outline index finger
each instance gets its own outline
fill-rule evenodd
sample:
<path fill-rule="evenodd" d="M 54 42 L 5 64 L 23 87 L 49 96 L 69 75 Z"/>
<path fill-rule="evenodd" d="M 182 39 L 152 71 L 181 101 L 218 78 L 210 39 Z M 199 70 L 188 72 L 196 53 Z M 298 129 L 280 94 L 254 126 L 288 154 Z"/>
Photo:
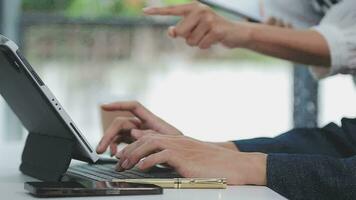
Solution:
<path fill-rule="evenodd" d="M 101 153 L 105 152 L 109 145 L 113 142 L 115 137 L 117 137 L 116 139 L 118 140 L 123 137 L 123 136 L 117 133 L 120 133 L 120 131 L 125 130 L 136 128 L 137 128 L 137 122 L 136 122 L 133 120 L 127 120 L 129 121 L 124 121 L 117 123 L 113 123 L 108 129 L 102 138 L 97 147 L 97 153 Z"/>
<path fill-rule="evenodd" d="M 166 15 L 181 16 L 186 15 L 192 8 L 192 4 L 183 4 L 185 5 L 181 5 L 162 7 L 148 7 L 143 9 L 143 12 L 148 15 Z"/>
<path fill-rule="evenodd" d="M 156 116 L 142 105 L 140 103 L 132 101 L 128 101 L 130 102 L 117 102 L 109 104 L 103 105 L 102 104 L 102 109 L 106 110 L 107 111 L 128 111 L 135 115 L 135 116 L 143 122 L 144 122 L 152 120 L 153 117 L 157 117 Z"/>

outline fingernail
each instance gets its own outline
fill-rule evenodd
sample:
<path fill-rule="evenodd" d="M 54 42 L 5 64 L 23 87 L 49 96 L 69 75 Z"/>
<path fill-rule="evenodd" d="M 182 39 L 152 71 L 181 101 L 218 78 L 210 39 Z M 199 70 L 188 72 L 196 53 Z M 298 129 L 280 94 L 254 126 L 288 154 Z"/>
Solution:
<path fill-rule="evenodd" d="M 177 38 L 176 37 L 175 27 L 174 26 L 170 26 L 172 27 L 169 27 L 168 31 L 168 35 L 173 38 Z"/>
<path fill-rule="evenodd" d="M 143 160 L 140 160 L 138 164 L 137 165 L 138 168 L 141 169 L 142 169 Z"/>
<path fill-rule="evenodd" d="M 119 151 L 116 155 L 117 158 L 121 158 L 122 154 L 122 151 Z"/>
<path fill-rule="evenodd" d="M 126 159 L 122 164 L 121 167 L 125 169 L 128 167 L 129 163 L 130 162 Z"/>
<path fill-rule="evenodd" d="M 118 163 L 116 166 L 116 171 L 120 171 L 119 172 L 123 171 L 123 169 Z"/>
<path fill-rule="evenodd" d="M 101 108 L 104 109 L 110 105 L 111 104 L 103 104 L 102 103 Z"/>

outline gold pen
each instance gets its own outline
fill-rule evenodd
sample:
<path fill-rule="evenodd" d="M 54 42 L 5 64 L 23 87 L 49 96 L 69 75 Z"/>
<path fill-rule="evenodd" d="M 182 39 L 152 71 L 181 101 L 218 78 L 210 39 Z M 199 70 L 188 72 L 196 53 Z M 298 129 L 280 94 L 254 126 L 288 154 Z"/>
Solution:
<path fill-rule="evenodd" d="M 169 178 L 165 179 L 155 178 L 150 178 L 146 179 L 113 179 L 112 182 L 136 183 L 147 184 L 153 184 L 159 186 L 163 188 L 184 189 L 225 189 L 226 187 L 226 179 L 224 178 Z"/>

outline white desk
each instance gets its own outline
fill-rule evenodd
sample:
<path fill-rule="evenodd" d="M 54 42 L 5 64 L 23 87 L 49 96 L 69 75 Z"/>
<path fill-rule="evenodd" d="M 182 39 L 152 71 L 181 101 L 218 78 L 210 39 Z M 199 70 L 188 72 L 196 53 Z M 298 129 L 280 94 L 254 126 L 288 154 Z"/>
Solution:
<path fill-rule="evenodd" d="M 237 199 L 241 200 L 248 199 L 256 199 L 260 200 L 269 199 L 284 199 L 284 198 L 266 187 L 248 186 L 234 186 L 224 190 L 183 190 L 165 189 L 163 195 L 141 196 L 132 196 L 110 197 L 89 197 L 95 199 L 103 199 L 144 200 L 149 200 L 153 199 L 162 200 L 193 200 L 197 199 L 212 200 L 220 200 Z M 9 200 L 36 199 L 29 195 L 23 188 L 25 181 L 32 181 L 35 179 L 21 174 L 18 169 L 19 167 L 23 145 L 18 143 L 12 143 L 4 144 L 0 143 L 0 195 L 0 199 Z M 80 199 L 78 198 L 70 198 L 70 200 Z M 88 197 L 84 198 L 88 200 Z"/>

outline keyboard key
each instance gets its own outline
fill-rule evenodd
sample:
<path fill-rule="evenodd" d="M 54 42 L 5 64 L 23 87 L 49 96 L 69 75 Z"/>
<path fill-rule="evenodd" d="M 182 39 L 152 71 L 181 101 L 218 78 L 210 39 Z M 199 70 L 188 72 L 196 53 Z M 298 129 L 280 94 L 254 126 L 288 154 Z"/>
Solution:
<path fill-rule="evenodd" d="M 176 173 L 175 173 L 165 170 L 160 171 L 154 170 L 149 173 L 147 173 L 139 171 L 139 169 L 135 168 L 121 172 L 116 171 L 115 168 L 115 164 L 83 164 L 79 165 L 71 166 L 67 171 L 71 174 L 87 177 L 94 180 L 99 180 L 104 181 L 102 180 L 110 181 L 113 179 L 125 179 L 148 178 L 170 178 L 181 177 Z"/>

